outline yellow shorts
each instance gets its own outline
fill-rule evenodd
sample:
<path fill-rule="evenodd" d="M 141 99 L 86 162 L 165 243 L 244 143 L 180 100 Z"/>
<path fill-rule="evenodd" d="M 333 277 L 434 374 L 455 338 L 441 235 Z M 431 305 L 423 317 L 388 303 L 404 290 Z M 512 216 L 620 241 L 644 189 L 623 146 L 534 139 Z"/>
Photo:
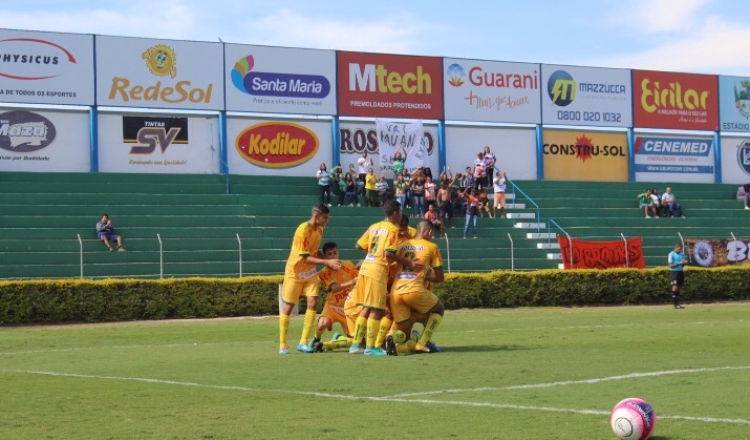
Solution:
<path fill-rule="evenodd" d="M 409 292 L 391 296 L 390 307 L 394 322 L 401 323 L 409 320 L 412 315 L 422 317 L 438 303 L 438 296 L 427 290 L 416 290 Z"/>
<path fill-rule="evenodd" d="M 351 337 L 354 335 L 356 327 L 356 321 L 359 315 L 358 311 L 356 314 L 351 314 L 347 313 L 346 315 L 347 329 L 347 336 Z"/>
<path fill-rule="evenodd" d="M 366 308 L 382 310 L 385 310 L 386 304 L 387 284 L 387 280 L 374 279 L 364 275 L 359 275 L 357 283 L 358 296 L 360 300 L 359 304 Z"/>
<path fill-rule="evenodd" d="M 296 304 L 301 296 L 310 297 L 317 297 L 319 292 L 319 281 L 317 277 L 312 278 L 304 281 L 297 280 L 289 277 L 284 277 L 282 287 L 282 300 L 287 303 L 292 304 Z"/>
<path fill-rule="evenodd" d="M 325 317 L 331 321 L 331 325 L 328 326 L 327 330 L 331 331 L 333 323 L 338 323 L 344 331 L 348 331 L 348 325 L 346 316 L 344 313 L 343 309 L 339 310 L 332 308 L 326 303 L 322 311 L 319 319 Z"/>

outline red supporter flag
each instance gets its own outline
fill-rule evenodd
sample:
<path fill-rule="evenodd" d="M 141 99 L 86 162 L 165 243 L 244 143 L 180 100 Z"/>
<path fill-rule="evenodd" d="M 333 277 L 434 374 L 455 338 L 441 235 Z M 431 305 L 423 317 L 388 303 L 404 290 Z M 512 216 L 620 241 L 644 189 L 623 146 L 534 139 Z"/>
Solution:
<path fill-rule="evenodd" d="M 640 237 L 627 239 L 627 260 L 625 252 L 625 245 L 623 241 L 588 241 L 577 239 L 572 239 L 572 257 L 573 261 L 572 268 L 577 269 L 596 269 L 623 268 L 627 267 L 645 269 L 645 263 L 642 251 L 642 241 Z M 565 269 L 571 269 L 571 249 L 567 237 L 558 236 L 562 261 Z"/>

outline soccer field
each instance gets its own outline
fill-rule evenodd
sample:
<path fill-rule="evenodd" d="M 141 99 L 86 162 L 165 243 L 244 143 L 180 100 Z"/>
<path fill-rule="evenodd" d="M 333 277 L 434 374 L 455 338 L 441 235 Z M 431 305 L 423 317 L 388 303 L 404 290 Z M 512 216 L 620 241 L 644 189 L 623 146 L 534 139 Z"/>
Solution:
<path fill-rule="evenodd" d="M 278 355 L 278 322 L 275 317 L 213 320 L 0 328 L 0 439 L 208 439 L 409 438 L 420 439 L 615 439 L 609 427 L 609 410 L 624 397 L 641 397 L 653 405 L 658 421 L 653 439 L 750 439 L 750 303 L 689 305 L 684 311 L 665 306 L 589 308 L 539 308 L 449 311 L 434 338 L 444 353 L 393 357 L 369 357 L 341 352 Z M 290 328 L 290 344 L 299 337 L 302 320 L 293 318 Z"/>

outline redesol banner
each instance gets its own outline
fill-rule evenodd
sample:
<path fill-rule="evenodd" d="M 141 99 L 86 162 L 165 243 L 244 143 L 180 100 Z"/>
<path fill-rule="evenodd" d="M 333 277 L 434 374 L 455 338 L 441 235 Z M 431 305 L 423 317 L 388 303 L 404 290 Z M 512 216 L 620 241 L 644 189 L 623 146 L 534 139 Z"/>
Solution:
<path fill-rule="evenodd" d="M 627 239 L 627 259 L 625 252 L 623 241 L 586 241 L 578 239 L 572 239 L 572 247 L 573 269 L 603 269 L 625 267 L 645 269 L 645 263 L 642 251 L 642 241 L 640 237 Z M 570 260 L 571 250 L 567 237 L 558 236 L 562 261 L 565 269 L 572 269 Z"/>
<path fill-rule="evenodd" d="M 441 119 L 443 114 L 442 73 L 442 58 L 345 52 L 337 52 L 337 62 L 338 106 L 340 115 L 349 116 L 409 118 L 416 119 Z"/>
<path fill-rule="evenodd" d="M 718 77 L 714 75 L 704 75 L 647 71 L 632 71 L 634 96 L 633 98 L 634 126 L 640 128 L 684 129 L 689 130 L 705 130 L 714 131 L 718 130 Z"/>
<path fill-rule="evenodd" d="M 617 182 L 625 182 L 628 178 L 627 140 L 625 133 L 610 133 L 591 131 L 544 130 L 543 137 L 543 162 L 544 178 L 548 180 L 610 181 Z"/>
<path fill-rule="evenodd" d="M 692 266 L 707 267 L 711 267 L 724 266 L 732 264 L 750 264 L 750 239 L 743 239 L 735 241 L 728 239 L 685 239 L 688 257 L 688 264 Z"/>

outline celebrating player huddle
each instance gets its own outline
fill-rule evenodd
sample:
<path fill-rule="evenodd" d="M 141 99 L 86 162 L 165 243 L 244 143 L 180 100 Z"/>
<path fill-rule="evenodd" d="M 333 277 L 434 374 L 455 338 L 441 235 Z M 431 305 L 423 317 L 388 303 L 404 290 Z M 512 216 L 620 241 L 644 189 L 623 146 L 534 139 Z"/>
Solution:
<path fill-rule="evenodd" d="M 325 243 L 321 255 L 318 248 L 328 216 L 328 207 L 318 204 L 313 209 L 311 219 L 298 227 L 287 264 L 282 291 L 283 306 L 280 316 L 280 354 L 288 353 L 286 339 L 290 313 L 300 296 L 306 295 L 308 307 L 305 317 L 302 334 L 297 350 L 306 353 L 348 347 L 350 353 L 378 356 L 412 352 L 430 353 L 440 351 L 430 340 L 443 319 L 444 307 L 439 299 L 431 291 L 432 284 L 443 281 L 442 263 L 438 246 L 431 242 L 434 227 L 427 221 L 421 221 L 416 229 L 408 227 L 408 217 L 402 217 L 399 203 L 393 199 L 383 204 L 385 219 L 370 226 L 357 242 L 357 247 L 367 253 L 364 260 L 357 266 L 348 261 L 339 262 L 337 245 L 332 242 Z M 318 292 L 318 279 L 328 294 L 313 340 L 307 342 L 314 321 Z M 347 335 L 335 335 L 331 341 L 321 342 L 322 334 L 338 322 Z M 312 282 L 309 267 L 317 264 L 327 265 Z M 426 326 L 421 336 L 411 328 L 416 321 Z"/>

